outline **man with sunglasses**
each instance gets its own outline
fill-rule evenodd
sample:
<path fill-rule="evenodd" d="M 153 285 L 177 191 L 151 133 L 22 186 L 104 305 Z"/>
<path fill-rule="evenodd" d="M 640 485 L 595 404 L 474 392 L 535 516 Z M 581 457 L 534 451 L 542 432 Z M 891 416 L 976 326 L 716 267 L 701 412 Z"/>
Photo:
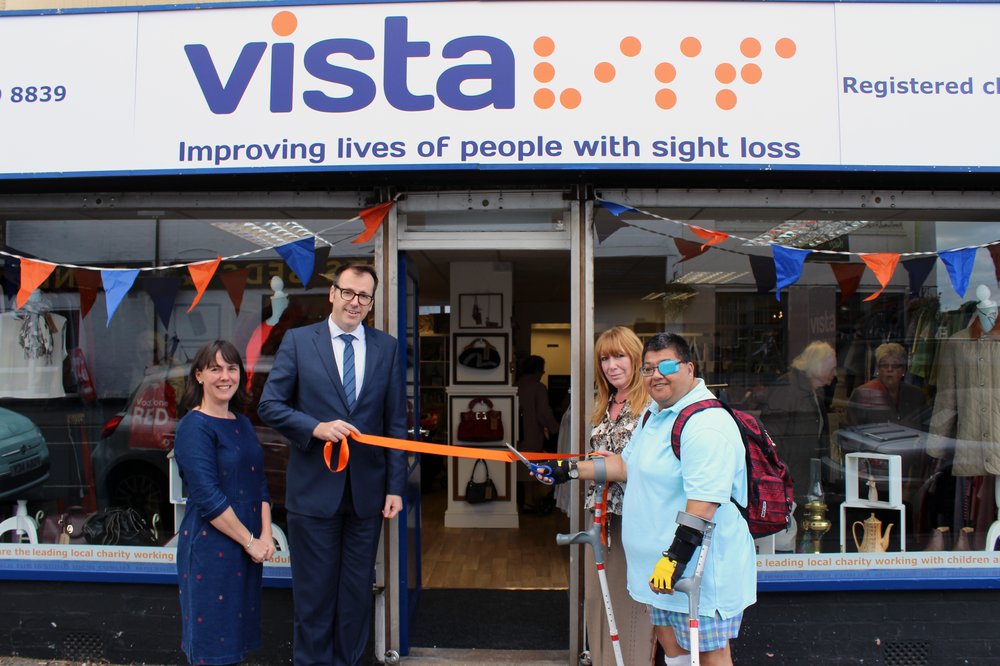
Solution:
<path fill-rule="evenodd" d="M 709 408 L 693 414 L 681 431 L 680 460 L 672 453 L 670 440 L 673 423 L 682 409 L 697 401 L 716 398 L 696 375 L 689 344 L 679 335 L 661 332 L 644 344 L 640 373 L 654 402 L 640 420 L 640 425 L 621 454 L 603 458 L 607 481 L 626 482 L 622 512 L 622 543 L 627 563 L 628 591 L 634 599 L 649 606 L 655 634 L 666 655 L 666 666 L 688 665 L 689 635 L 688 597 L 673 594 L 677 581 L 694 573 L 706 522 L 714 524 L 701 586 L 699 613 L 701 663 L 707 666 L 732 666 L 729 640 L 738 636 L 744 609 L 756 601 L 756 553 L 748 526 L 733 501 L 747 504 L 747 478 L 744 446 L 736 423 L 723 408 Z M 551 476 L 536 475 L 539 480 L 548 483 L 595 478 L 595 461 L 569 462 L 562 460 L 542 463 L 551 469 Z"/>
<path fill-rule="evenodd" d="M 379 276 L 368 265 L 344 265 L 336 270 L 329 297 L 333 312 L 325 321 L 289 331 L 282 340 L 257 410 L 262 420 L 291 440 L 286 492 L 294 608 L 294 665 L 348 666 L 361 663 L 367 645 L 372 615 L 374 567 L 383 518 L 391 519 L 401 511 L 406 479 L 405 452 L 351 443 L 348 466 L 338 473 L 328 469 L 323 454 L 325 442 L 333 442 L 332 461 L 338 460 L 342 439 L 361 433 L 405 439 L 407 422 L 404 376 L 397 339 L 363 324 L 373 305 Z"/>

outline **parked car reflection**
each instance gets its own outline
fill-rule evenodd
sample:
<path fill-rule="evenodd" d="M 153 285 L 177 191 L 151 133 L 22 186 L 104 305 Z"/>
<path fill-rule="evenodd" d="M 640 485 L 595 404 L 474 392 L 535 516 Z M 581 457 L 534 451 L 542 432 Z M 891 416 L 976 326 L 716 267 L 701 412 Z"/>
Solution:
<path fill-rule="evenodd" d="M 101 433 L 101 440 L 94 448 L 92 458 L 99 505 L 132 506 L 149 521 L 158 513 L 161 530 L 168 538 L 173 531 L 173 512 L 169 497 L 169 469 L 167 455 L 172 448 L 178 416 L 177 402 L 182 394 L 190 368 L 189 363 L 151 369 L 133 393 L 124 410 L 108 420 Z M 285 492 L 285 474 L 288 458 L 288 440 L 271 428 L 255 422 L 255 429 L 265 453 L 265 469 L 272 501 L 272 512 L 275 522 L 282 521 Z"/>
<path fill-rule="evenodd" d="M 23 415 L 5 408 L 0 408 L 0 499 L 15 498 L 21 493 L 44 483 L 48 480 L 50 465 L 48 446 L 41 432 L 35 423 Z"/>

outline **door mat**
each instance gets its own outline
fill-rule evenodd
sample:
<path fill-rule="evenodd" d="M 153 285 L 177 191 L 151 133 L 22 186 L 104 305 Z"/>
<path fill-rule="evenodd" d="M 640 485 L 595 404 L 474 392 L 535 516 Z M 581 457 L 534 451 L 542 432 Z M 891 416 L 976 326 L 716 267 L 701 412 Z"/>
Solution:
<path fill-rule="evenodd" d="M 569 643 L 569 598 L 567 590 L 435 589 L 422 589 L 414 616 L 411 620 L 410 645 L 414 647 L 435 648 L 565 650 Z"/>

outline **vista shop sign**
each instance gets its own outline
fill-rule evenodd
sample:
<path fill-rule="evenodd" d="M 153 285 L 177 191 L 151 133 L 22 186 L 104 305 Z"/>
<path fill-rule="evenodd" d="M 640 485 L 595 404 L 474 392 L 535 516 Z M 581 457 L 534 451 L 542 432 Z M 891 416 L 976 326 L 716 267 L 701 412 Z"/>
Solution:
<path fill-rule="evenodd" d="M 799 3 L 625 2 L 426 2 L 370 3 L 4 16 L 0 24 L 0 55 L 8 65 L 0 75 L 0 111 L 10 128 L 0 158 L 0 178 L 111 174 L 454 168 L 811 169 L 1000 170 L 1000 155 L 983 140 L 998 112 L 1000 44 L 989 32 L 1000 19 L 1000 4 Z M 46 44 L 61 43 L 73 59 L 59 58 Z"/>

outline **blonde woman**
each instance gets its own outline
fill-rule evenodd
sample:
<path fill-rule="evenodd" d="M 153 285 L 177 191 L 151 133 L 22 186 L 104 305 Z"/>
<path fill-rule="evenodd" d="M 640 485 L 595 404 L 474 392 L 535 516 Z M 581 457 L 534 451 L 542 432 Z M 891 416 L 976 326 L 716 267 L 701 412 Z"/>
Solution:
<path fill-rule="evenodd" d="M 623 326 L 617 326 L 601 334 L 595 345 L 595 373 L 597 389 L 591 423 L 590 452 L 604 451 L 619 454 L 629 441 L 649 403 L 650 399 L 639 371 L 641 364 L 642 343 L 633 331 Z M 607 485 L 608 493 L 606 508 L 608 542 L 605 549 L 605 568 L 624 661 L 628 666 L 651 664 L 653 659 L 654 637 L 646 606 L 633 600 L 627 591 L 625 557 L 620 538 L 622 504 L 625 483 L 612 482 Z M 593 664 L 598 665 L 615 663 L 603 601 L 592 550 L 585 549 L 585 597 L 588 638 Z M 595 500 L 594 484 L 589 485 L 584 506 L 593 512 Z"/>

